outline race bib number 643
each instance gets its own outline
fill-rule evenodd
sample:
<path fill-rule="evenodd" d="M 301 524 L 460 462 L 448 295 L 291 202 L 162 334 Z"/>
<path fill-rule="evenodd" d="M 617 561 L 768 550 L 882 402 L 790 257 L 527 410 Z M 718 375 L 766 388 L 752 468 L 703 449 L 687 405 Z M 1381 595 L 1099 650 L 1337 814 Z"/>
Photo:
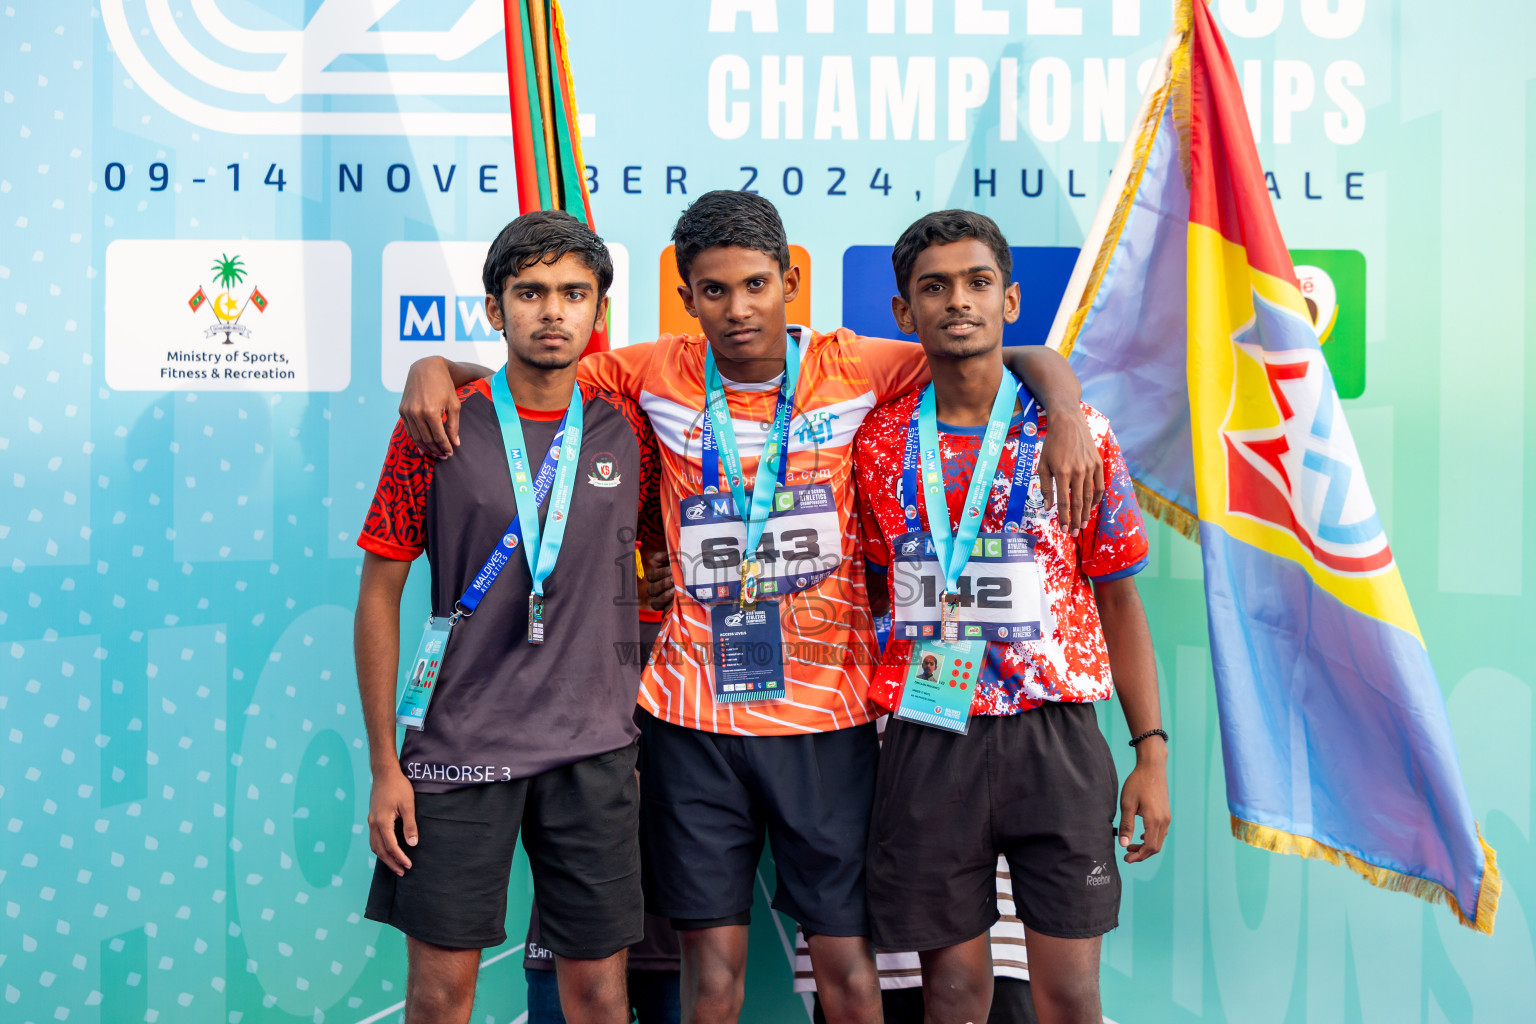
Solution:
<path fill-rule="evenodd" d="M 760 566 L 758 593 L 769 600 L 814 586 L 833 572 L 842 560 L 842 528 L 829 486 L 816 484 L 777 489 L 772 511 L 755 554 Z M 746 530 L 730 493 L 712 493 L 684 497 L 679 503 L 680 533 L 678 554 L 686 589 L 697 600 L 707 603 L 738 599 Z"/>

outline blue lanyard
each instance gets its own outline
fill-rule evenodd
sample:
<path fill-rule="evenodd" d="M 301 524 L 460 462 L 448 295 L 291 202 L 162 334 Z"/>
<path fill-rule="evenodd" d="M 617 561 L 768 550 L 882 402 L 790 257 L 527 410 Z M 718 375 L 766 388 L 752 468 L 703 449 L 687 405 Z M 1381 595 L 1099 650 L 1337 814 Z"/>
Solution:
<path fill-rule="evenodd" d="M 571 399 L 559 430 L 535 478 L 530 481 L 523 433 L 519 414 L 507 383 L 504 366 L 493 379 L 492 392 L 511 471 L 518 516 L 525 542 L 523 547 L 532 578 L 534 596 L 543 597 L 544 584 L 554 567 L 562 544 L 574 490 L 583 423 L 583 406 L 579 385 L 573 384 Z M 551 476 L 553 495 L 542 534 L 538 516 L 538 507 L 551 489 Z"/>
<path fill-rule="evenodd" d="M 472 615 L 520 543 L 523 547 L 534 579 L 535 594 L 542 595 L 542 586 L 553 567 L 561 545 L 572 496 L 582 422 L 582 405 L 579 388 L 573 386 L 572 400 L 535 478 L 528 480 L 525 442 L 517 409 L 502 369 L 492 380 L 492 393 L 504 442 L 518 510 L 499 543 L 456 604 L 455 615 Z M 541 539 L 537 510 L 554 487 L 556 495 L 550 510 L 550 525 Z"/>
<path fill-rule="evenodd" d="M 945 574 L 947 590 L 955 590 L 980 530 L 1011 419 L 1013 400 L 1027 400 L 1023 414 L 1025 424 L 1038 424 L 1039 409 L 1026 390 L 1005 369 L 970 480 L 956 537 L 952 541 L 937 430 L 936 407 L 931 383 L 924 391 L 909 421 L 903 464 L 903 493 L 907 531 L 922 532 L 917 506 L 919 470 L 924 478 L 921 487 L 936 555 Z M 1029 484 L 1038 455 L 1038 443 L 1029 443 L 1026 456 L 1026 436 L 1035 432 L 1021 429 L 1014 472 L 1010 482 L 1005 529 L 1020 529 L 1030 490 Z"/>
<path fill-rule="evenodd" d="M 786 372 L 779 389 L 774 419 L 757 467 L 753 491 L 749 502 L 744 487 L 744 474 L 723 383 L 711 348 L 707 349 L 705 359 L 706 411 L 701 440 L 704 486 L 721 490 L 720 463 L 724 461 L 735 509 L 746 525 L 745 556 L 749 561 L 757 550 L 771 511 L 776 484 L 783 485 L 787 468 L 789 427 L 799 374 L 800 354 L 794 340 L 786 340 Z"/>

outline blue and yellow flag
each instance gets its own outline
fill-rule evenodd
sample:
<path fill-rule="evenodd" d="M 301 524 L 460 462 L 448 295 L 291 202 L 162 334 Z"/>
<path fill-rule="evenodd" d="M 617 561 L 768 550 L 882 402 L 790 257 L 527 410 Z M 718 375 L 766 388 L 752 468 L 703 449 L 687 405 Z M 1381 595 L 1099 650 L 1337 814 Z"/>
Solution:
<path fill-rule="evenodd" d="M 1500 892 L 1495 854 L 1478 833 L 1465 793 L 1444 701 L 1364 475 L 1343 409 L 1274 215 L 1234 68 L 1206 3 L 1185 1 L 1176 8 L 1175 23 L 1055 323 L 1051 340 L 1074 363 L 1088 401 L 1112 419 L 1145 508 L 1201 543 L 1232 833 L 1253 846 L 1345 864 L 1376 885 L 1447 903 L 1463 924 L 1491 933 Z"/>

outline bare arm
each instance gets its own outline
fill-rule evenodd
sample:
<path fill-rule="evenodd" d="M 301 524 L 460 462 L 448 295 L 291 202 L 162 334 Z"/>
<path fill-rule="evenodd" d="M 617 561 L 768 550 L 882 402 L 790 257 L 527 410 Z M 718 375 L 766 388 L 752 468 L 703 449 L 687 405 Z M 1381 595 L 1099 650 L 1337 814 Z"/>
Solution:
<path fill-rule="evenodd" d="M 407 431 L 422 452 L 441 459 L 452 457 L 454 447 L 459 446 L 458 425 L 460 403 L 456 394 L 457 388 L 491 375 L 494 371 L 478 364 L 452 361 L 440 356 L 430 356 L 418 360 L 411 365 L 399 407 L 399 415 Z"/>
<path fill-rule="evenodd" d="M 640 552 L 642 569 L 640 590 L 641 608 L 652 611 L 666 611 L 674 600 L 674 581 L 668 552 L 663 548 L 642 548 Z"/>
<path fill-rule="evenodd" d="M 1133 737 L 1161 726 L 1156 669 L 1150 632 L 1133 576 L 1095 584 L 1095 597 L 1107 646 L 1115 687 L 1129 728 Z M 1144 860 L 1159 852 L 1170 826 L 1171 814 L 1166 778 L 1167 746 L 1160 737 L 1153 736 L 1136 745 L 1137 764 L 1122 786 L 1119 839 L 1128 863 Z M 1143 819 L 1142 843 L 1132 843 L 1137 814 Z"/>
<path fill-rule="evenodd" d="M 1081 408 L 1081 385 L 1067 361 L 1053 349 L 1031 345 L 1005 348 L 1002 353 L 1006 367 L 1026 385 L 1050 414 L 1046 436 L 1039 458 L 1038 472 L 1045 497 L 1056 502 L 1060 526 L 1069 533 L 1077 534 L 1104 493 L 1104 474 L 1102 462 Z"/>
<path fill-rule="evenodd" d="M 395 838 L 395 820 L 401 817 L 407 845 L 415 846 L 417 833 L 414 815 L 414 790 L 400 768 L 395 744 L 396 730 L 394 705 L 399 656 L 399 606 L 411 562 L 389 559 L 370 552 L 365 554 L 354 626 L 354 648 L 357 678 L 368 740 L 373 781 L 368 818 L 371 850 L 399 876 L 412 865 Z"/>

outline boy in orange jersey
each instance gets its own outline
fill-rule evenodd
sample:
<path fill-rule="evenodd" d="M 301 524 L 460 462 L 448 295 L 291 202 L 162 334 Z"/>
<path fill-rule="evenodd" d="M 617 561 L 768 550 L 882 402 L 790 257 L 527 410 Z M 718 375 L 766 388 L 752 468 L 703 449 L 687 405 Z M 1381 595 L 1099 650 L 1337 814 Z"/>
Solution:
<path fill-rule="evenodd" d="M 673 236 L 685 308 L 701 322 L 702 336 L 672 336 L 583 359 L 580 377 L 637 400 L 656 430 L 662 455 L 662 504 L 677 596 L 640 689 L 642 827 L 647 908 L 672 919 L 681 936 L 684 1020 L 731 1024 L 742 1008 L 753 879 L 765 836 L 772 844 L 778 876 L 773 905 L 804 927 L 824 1009 L 831 1024 L 879 1021 L 880 1001 L 865 904 L 864 861 L 877 758 L 876 709 L 866 700 L 875 649 L 857 536 L 851 439 L 871 409 L 928 381 L 926 358 L 918 345 L 787 325 L 786 306 L 800 288 L 782 223 L 771 202 L 753 193 L 718 191 L 703 195 L 681 216 Z M 1046 349 L 1011 352 L 1010 366 L 1050 408 L 1063 410 L 1041 457 L 1042 482 L 1067 511 L 1085 516 L 1098 499 L 1103 471 L 1079 406 L 1080 388 L 1064 360 Z M 413 366 L 400 411 L 418 445 L 450 458 L 456 430 L 454 383 L 485 376 L 487 369 L 429 357 Z"/>

